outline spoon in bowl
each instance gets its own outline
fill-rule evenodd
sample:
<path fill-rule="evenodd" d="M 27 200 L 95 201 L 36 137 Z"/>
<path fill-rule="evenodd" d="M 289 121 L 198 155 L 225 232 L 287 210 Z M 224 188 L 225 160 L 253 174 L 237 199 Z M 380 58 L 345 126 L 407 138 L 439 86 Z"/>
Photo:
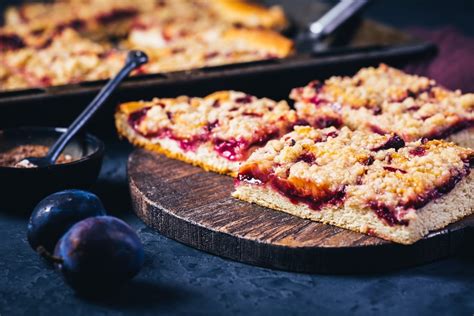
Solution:
<path fill-rule="evenodd" d="M 148 62 L 148 56 L 142 51 L 133 50 L 128 53 L 125 64 L 115 77 L 109 80 L 94 99 L 74 121 L 69 127 L 58 139 L 51 147 L 45 157 L 28 157 L 20 161 L 16 166 L 25 168 L 44 167 L 55 164 L 55 162 L 71 139 L 86 125 L 91 118 L 105 102 L 108 98 L 115 90 L 125 77 L 127 77 L 131 71 Z"/>

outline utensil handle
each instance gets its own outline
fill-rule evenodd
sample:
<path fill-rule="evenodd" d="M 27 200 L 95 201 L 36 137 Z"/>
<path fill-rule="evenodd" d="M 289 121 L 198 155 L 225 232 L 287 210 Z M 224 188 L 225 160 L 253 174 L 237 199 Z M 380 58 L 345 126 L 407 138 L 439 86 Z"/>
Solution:
<path fill-rule="evenodd" d="M 116 76 L 109 80 L 105 86 L 101 89 L 99 93 L 77 118 L 73 122 L 69 127 L 66 132 L 62 134 L 48 152 L 46 157 L 52 165 L 54 163 L 70 140 L 77 134 L 105 102 L 114 91 L 124 78 L 128 76 L 131 71 L 146 63 L 148 59 L 147 55 L 141 51 L 135 51 L 133 50 L 128 53 L 125 65 L 121 69 Z"/>
<path fill-rule="evenodd" d="M 309 25 L 309 33 L 312 38 L 321 38 L 331 33 L 347 20 L 354 15 L 364 7 L 370 0 L 342 0 L 336 5 L 322 17 L 317 21 L 314 22 Z"/>

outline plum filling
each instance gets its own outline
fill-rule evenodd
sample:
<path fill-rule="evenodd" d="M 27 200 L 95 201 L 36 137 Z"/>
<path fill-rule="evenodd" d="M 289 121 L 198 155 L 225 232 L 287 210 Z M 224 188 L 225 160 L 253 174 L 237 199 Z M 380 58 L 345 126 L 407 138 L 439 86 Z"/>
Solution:
<path fill-rule="evenodd" d="M 392 172 L 399 172 L 403 174 L 404 174 L 408 173 L 404 170 L 390 166 L 384 166 L 383 169 Z"/>
<path fill-rule="evenodd" d="M 81 19 L 74 19 L 67 23 L 63 23 L 56 26 L 56 31 L 61 32 L 65 29 L 67 28 L 71 28 L 77 30 L 78 30 L 84 27 L 85 25 L 85 21 Z"/>
<path fill-rule="evenodd" d="M 406 226 L 410 223 L 406 220 L 399 220 L 395 215 L 395 213 L 393 209 L 386 205 L 380 202 L 376 201 L 371 201 L 368 203 L 370 208 L 375 212 L 377 216 L 391 226 L 397 225 L 401 225 Z"/>
<path fill-rule="evenodd" d="M 319 81 L 316 80 L 311 82 L 307 85 L 312 88 L 313 88 L 316 93 L 319 93 L 322 89 L 324 87 L 324 83 L 323 83 Z"/>
<path fill-rule="evenodd" d="M 330 137 L 335 138 L 339 135 L 337 131 L 331 131 L 327 133 L 326 132 L 326 137 Z"/>
<path fill-rule="evenodd" d="M 240 97 L 235 99 L 235 102 L 240 103 L 248 103 L 252 102 L 253 98 L 251 95 L 246 95 L 242 97 Z"/>
<path fill-rule="evenodd" d="M 115 22 L 122 19 L 129 18 L 137 14 L 137 10 L 130 8 L 125 8 L 121 9 L 115 9 L 110 12 L 104 13 L 98 16 L 97 19 L 99 23 L 104 24 Z"/>
<path fill-rule="evenodd" d="M 435 86 L 431 84 L 426 87 L 418 90 L 416 91 L 410 90 L 412 89 L 407 89 L 405 95 L 402 96 L 402 97 L 394 99 L 391 101 L 398 102 L 402 102 L 408 98 L 411 98 L 416 99 L 421 95 L 424 93 L 430 93 Z"/>
<path fill-rule="evenodd" d="M 135 130 L 137 131 L 137 129 L 138 125 L 142 122 L 145 117 L 147 113 L 151 108 L 152 107 L 145 107 L 141 109 L 130 114 L 129 113 L 128 121 L 129 125 Z"/>
<path fill-rule="evenodd" d="M 472 168 L 474 167 L 474 155 L 470 155 L 472 156 L 469 156 L 463 160 L 466 166 Z"/>
<path fill-rule="evenodd" d="M 210 132 L 219 125 L 219 123 L 216 119 L 216 121 L 207 124 L 206 129 L 209 133 Z"/>
<path fill-rule="evenodd" d="M 474 119 L 466 119 L 464 120 L 460 120 L 449 127 L 443 130 L 437 131 L 429 135 L 427 135 L 427 138 L 432 139 L 445 138 L 462 130 L 465 129 L 469 128 L 474 127 Z"/>
<path fill-rule="evenodd" d="M 306 103 L 307 102 L 311 103 L 317 106 L 326 101 L 321 95 L 320 93 L 324 86 L 324 84 L 318 81 L 313 81 L 308 84 L 308 87 L 313 88 L 315 93 L 312 97 L 306 98 L 304 98 Z M 296 93 L 300 95 L 302 98 L 302 96 L 304 89 L 302 88 L 298 88 L 296 89 Z"/>
<path fill-rule="evenodd" d="M 379 106 L 374 106 L 372 109 L 372 113 L 375 115 L 381 115 L 382 113 L 382 108 Z"/>
<path fill-rule="evenodd" d="M 248 112 L 244 112 L 241 114 L 245 116 L 257 117 L 261 117 L 264 115 L 261 113 Z"/>
<path fill-rule="evenodd" d="M 423 147 L 419 146 L 414 148 L 409 151 L 410 154 L 416 156 L 424 156 L 426 153 L 426 149 Z"/>
<path fill-rule="evenodd" d="M 325 190 L 321 190 L 321 194 L 317 196 L 312 195 L 310 191 L 305 191 L 305 187 L 301 190 L 288 180 L 280 178 L 270 172 L 265 172 L 261 170 L 256 166 L 251 166 L 239 173 L 235 181 L 237 185 L 241 182 L 256 185 L 268 185 L 273 189 L 290 200 L 293 204 L 304 203 L 313 210 L 317 211 L 326 205 L 340 205 L 344 202 L 345 196 L 345 187 L 343 186 L 339 189 L 335 191 Z"/>
<path fill-rule="evenodd" d="M 180 148 L 186 151 L 190 150 L 195 151 L 201 144 L 210 140 L 213 129 L 219 125 L 218 121 L 211 122 L 203 127 L 202 133 L 189 137 L 181 137 L 176 135 L 168 128 L 164 128 L 153 131 L 142 132 L 139 128 L 140 125 L 145 118 L 147 113 L 152 107 L 145 107 L 129 114 L 128 123 L 134 130 L 142 136 L 148 138 L 168 138 L 179 142 Z M 214 146 L 214 150 L 221 156 L 231 161 L 239 161 L 245 159 L 250 152 L 249 149 L 253 146 L 261 146 L 271 139 L 278 137 L 281 133 L 276 129 L 259 135 L 249 140 L 240 138 L 236 139 L 235 138 L 227 139 L 212 138 L 212 142 Z M 170 121 L 174 118 L 171 112 L 166 112 L 167 116 Z"/>
<path fill-rule="evenodd" d="M 74 28 L 72 29 L 76 29 L 76 30 L 81 28 L 84 27 L 85 23 L 83 20 L 79 19 L 75 19 L 69 23 L 69 27 Z"/>
<path fill-rule="evenodd" d="M 315 105 L 319 105 L 320 104 L 324 101 L 323 99 L 318 96 L 320 95 L 316 95 L 312 97 L 308 100 L 308 101 L 313 104 Z"/>
<path fill-rule="evenodd" d="M 419 209 L 423 207 L 432 201 L 450 192 L 461 179 L 470 173 L 469 167 L 465 167 L 462 171 L 456 173 L 443 184 L 419 196 L 413 200 L 396 207 L 398 210 Z M 376 213 L 379 218 L 383 220 L 391 226 L 396 225 L 408 225 L 408 220 L 399 220 L 395 214 L 397 210 L 395 208 L 388 206 L 383 203 L 375 201 L 369 201 L 368 204 L 371 209 Z"/>
<path fill-rule="evenodd" d="M 196 135 L 190 138 L 182 138 L 171 135 L 171 137 L 170 138 L 174 140 L 179 142 L 180 148 L 186 151 L 196 151 L 197 147 L 198 147 L 209 139 L 209 135 L 207 133 L 203 133 L 205 134 Z"/>
<path fill-rule="evenodd" d="M 268 182 L 270 178 L 270 173 L 262 172 L 259 168 L 255 167 L 250 167 L 243 171 L 239 172 L 239 173 L 236 179 L 236 183 L 240 182 L 244 182 L 252 184 L 260 185 L 264 184 Z"/>
<path fill-rule="evenodd" d="M 0 49 L 1 51 L 8 50 L 12 50 L 19 49 L 25 47 L 25 44 L 23 40 L 18 35 L 14 34 L 2 34 L 4 35 L 0 35 Z"/>
<path fill-rule="evenodd" d="M 411 106 L 406 109 L 407 112 L 415 112 L 419 110 L 420 108 L 420 106 L 416 105 L 412 106 Z"/>
<path fill-rule="evenodd" d="M 166 128 L 160 129 L 156 131 L 148 132 L 144 133 L 137 128 L 146 116 L 147 112 L 152 108 L 150 107 L 145 107 L 141 109 L 130 114 L 128 120 L 129 125 L 138 133 L 144 137 L 151 139 L 152 138 L 168 138 L 177 141 L 179 144 L 180 148 L 186 151 L 195 151 L 200 144 L 209 140 L 210 136 L 210 131 L 219 124 L 215 122 L 206 125 L 202 134 L 195 135 L 191 137 L 180 137 L 174 134 L 170 129 Z"/>
<path fill-rule="evenodd" d="M 232 138 L 227 140 L 216 138 L 218 139 L 214 139 L 214 150 L 221 156 L 231 161 L 239 161 L 247 158 L 248 154 L 250 153 L 249 150 L 252 146 L 261 146 L 267 143 L 268 141 L 277 137 L 280 135 L 279 130 L 274 130 L 256 137 L 250 140 L 241 139 L 236 139 Z"/>
<path fill-rule="evenodd" d="M 382 145 L 372 149 L 374 151 L 386 150 L 392 148 L 396 150 L 397 150 L 405 146 L 405 142 L 404 141 L 401 137 L 396 134 L 395 134 L 392 136 L 383 144 Z"/>
<path fill-rule="evenodd" d="M 373 156 L 368 156 L 367 158 L 360 162 L 364 165 L 367 166 L 369 166 L 373 164 L 375 160 Z"/>
<path fill-rule="evenodd" d="M 346 196 L 346 187 L 342 185 L 339 189 L 334 191 L 321 189 L 315 190 L 309 190 L 305 184 L 297 186 L 290 181 L 276 176 L 271 169 L 263 171 L 256 165 L 251 165 L 240 171 L 235 181 L 235 184 L 246 183 L 254 185 L 267 185 L 280 194 L 286 197 L 294 204 L 303 203 L 314 210 L 319 210 L 326 205 L 335 205 L 339 206 L 344 203 Z M 419 196 L 415 199 L 406 203 L 401 203 L 393 207 L 379 201 L 371 200 L 367 201 L 368 207 L 373 210 L 378 217 L 390 226 L 399 225 L 407 226 L 410 221 L 399 218 L 411 209 L 420 209 L 431 201 L 449 193 L 462 178 L 469 174 L 470 170 L 467 161 L 465 168 L 460 171 L 453 172 L 453 176 L 441 185 Z M 397 168 L 386 166 L 385 169 L 396 172 L 406 173 L 405 171 Z"/>
<path fill-rule="evenodd" d="M 237 161 L 243 159 L 244 151 L 248 147 L 248 143 L 244 140 L 240 139 L 238 140 L 234 139 L 224 140 L 220 139 L 216 139 L 214 149 L 219 155 L 231 161 Z"/>
<path fill-rule="evenodd" d="M 337 128 L 341 127 L 342 125 L 342 121 L 339 117 L 321 116 L 319 117 L 318 117 L 313 120 L 311 125 L 316 128 L 325 128 L 333 126 Z"/>
<path fill-rule="evenodd" d="M 435 188 L 420 196 L 414 200 L 402 205 L 406 208 L 410 208 L 419 209 L 427 204 L 431 201 L 436 199 L 450 192 L 454 188 L 457 183 L 463 179 L 463 177 L 467 176 L 470 172 L 469 166 L 466 166 L 462 171 L 457 172 L 452 176 L 443 184 Z"/>
<path fill-rule="evenodd" d="M 219 56 L 219 52 L 215 51 L 211 51 L 213 52 L 209 52 L 204 55 L 204 59 L 208 60 L 209 59 L 215 58 L 215 57 Z"/>
<path fill-rule="evenodd" d="M 297 159 L 297 161 L 302 161 L 309 164 L 313 164 L 314 163 L 316 158 L 315 158 L 314 154 L 308 152 L 301 154 Z"/>
<path fill-rule="evenodd" d="M 298 119 L 293 125 L 292 123 L 293 128 L 295 126 L 307 126 L 311 124 L 306 120 L 304 119 Z"/>
<path fill-rule="evenodd" d="M 139 131 L 135 129 L 139 134 L 145 137 L 150 139 L 155 138 L 167 138 L 175 141 L 179 143 L 180 148 L 186 151 L 196 151 L 197 147 L 203 143 L 209 140 L 209 135 L 207 132 L 189 137 L 181 137 L 174 134 L 171 130 L 167 128 L 163 128 L 156 131 L 144 133 Z"/>
<path fill-rule="evenodd" d="M 287 180 L 281 179 L 275 176 L 270 178 L 270 183 L 271 187 L 282 195 L 286 197 L 294 204 L 303 203 L 313 210 L 318 211 L 323 207 L 327 205 L 340 205 L 344 202 L 345 196 L 345 186 L 341 189 L 334 191 L 322 191 L 320 196 L 314 196 L 308 193 L 302 192 L 297 187 Z"/>
<path fill-rule="evenodd" d="M 381 135 L 387 134 L 387 132 L 381 128 L 375 125 L 370 125 L 370 130 L 375 133 Z"/>

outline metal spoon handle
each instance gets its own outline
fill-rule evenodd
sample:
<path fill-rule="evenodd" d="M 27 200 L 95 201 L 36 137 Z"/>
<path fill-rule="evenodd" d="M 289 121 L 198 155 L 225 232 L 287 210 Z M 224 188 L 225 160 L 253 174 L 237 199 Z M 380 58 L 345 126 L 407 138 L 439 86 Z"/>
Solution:
<path fill-rule="evenodd" d="M 124 78 L 128 76 L 130 72 L 148 61 L 147 55 L 141 51 L 130 51 L 127 56 L 126 63 L 116 76 L 109 80 L 94 99 L 74 121 L 69 127 L 66 132 L 62 134 L 50 149 L 45 158 L 52 164 L 54 163 L 70 140 L 77 134 L 105 102 L 114 91 Z"/>
<path fill-rule="evenodd" d="M 331 33 L 347 20 L 364 7 L 370 0 L 342 0 L 322 17 L 318 20 L 310 24 L 309 27 L 310 36 L 315 39 L 317 38 L 321 38 Z"/>

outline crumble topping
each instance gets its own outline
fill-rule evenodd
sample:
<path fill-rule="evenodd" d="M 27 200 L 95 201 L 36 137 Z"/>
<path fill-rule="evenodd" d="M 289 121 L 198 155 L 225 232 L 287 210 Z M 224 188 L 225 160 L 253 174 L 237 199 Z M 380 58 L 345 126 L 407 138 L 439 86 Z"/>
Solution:
<path fill-rule="evenodd" d="M 187 145 L 192 142 L 194 146 L 186 146 L 182 149 L 193 149 L 203 143 L 210 142 L 214 145 L 215 150 L 222 156 L 231 160 L 243 160 L 246 156 L 245 151 L 251 147 L 264 144 L 267 140 L 278 137 L 288 131 L 297 121 L 295 112 L 291 110 L 285 101 L 278 102 L 265 98 L 260 99 L 242 92 L 232 91 L 226 92 L 222 91 L 212 94 L 204 98 L 192 98 L 184 96 L 173 99 L 160 99 L 156 98 L 149 102 L 143 102 L 137 103 L 137 109 L 129 114 L 129 123 L 138 133 L 152 141 L 157 141 L 164 137 L 186 142 Z"/>
<path fill-rule="evenodd" d="M 131 32 L 129 39 L 124 45 L 133 49 L 143 48 L 150 57 L 150 62 L 142 67 L 145 73 L 176 71 L 197 68 L 215 66 L 232 63 L 252 61 L 286 57 L 292 51 L 292 43 L 278 34 L 267 30 L 255 30 L 218 27 L 214 25 L 197 33 L 186 32 L 177 38 L 164 39 L 165 29 L 159 26 L 155 26 L 147 28 L 140 28 Z M 267 39 L 268 44 L 260 42 L 261 37 Z"/>
<path fill-rule="evenodd" d="M 406 225 L 415 210 L 423 206 L 430 201 L 450 191 L 456 183 L 469 173 L 469 167 L 474 158 L 474 150 L 460 147 L 448 142 L 437 140 L 422 140 L 405 144 L 397 140 L 398 136 L 394 134 L 381 135 L 364 131 L 352 131 L 346 127 L 338 130 L 333 127 L 318 129 L 296 126 L 294 131 L 285 135 L 281 139 L 269 141 L 266 146 L 255 151 L 240 168 L 237 183 L 244 182 L 256 185 L 268 185 L 293 201 L 307 203 L 311 208 L 318 210 L 325 204 L 337 204 L 346 203 L 359 209 L 371 209 L 389 225 Z"/>
<path fill-rule="evenodd" d="M 265 22 L 266 11 L 271 17 L 276 8 L 264 9 L 252 5 L 251 9 L 260 11 L 260 18 L 248 19 L 236 26 L 235 16 L 227 15 L 219 8 L 230 6 L 235 10 L 240 10 L 239 3 L 248 6 L 247 2 L 207 1 L 173 1 L 146 14 L 140 16 L 135 20 L 127 39 L 123 44 L 125 47 L 144 49 L 150 57 L 150 61 L 144 68 L 146 72 L 152 72 L 174 71 L 239 62 L 244 62 L 288 56 L 292 49 L 292 42 L 268 28 L 273 28 L 276 26 Z M 275 22 L 280 19 L 274 17 Z M 263 25 L 256 25 L 261 21 Z M 179 17 L 175 12 L 180 12 Z M 260 28 L 267 24 L 266 28 Z"/>
<path fill-rule="evenodd" d="M 43 49 L 26 48 L 19 50 L 4 53 L 6 58 L 0 63 L 0 68 L 4 69 L 3 71 L 8 72 L 17 76 L 18 80 L 24 80 L 31 86 L 45 86 L 65 84 L 83 81 L 109 78 L 119 71 L 122 66 L 125 59 L 125 53 L 120 52 L 116 52 L 102 45 L 80 37 L 76 32 L 71 29 L 67 29 L 57 35 L 51 45 Z M 0 88 L 5 88 L 17 85 L 15 81 L 11 83 L 0 81 Z"/>
<path fill-rule="evenodd" d="M 459 91 L 449 91 L 437 85 L 435 81 L 424 77 L 406 74 L 401 71 L 382 64 L 376 68 L 371 67 L 362 69 L 353 77 L 332 77 L 324 82 L 311 82 L 305 87 L 293 89 L 290 97 L 296 101 L 295 107 L 300 118 L 305 120 L 315 127 L 339 126 L 344 125 L 352 129 L 368 130 L 379 133 L 395 133 L 399 135 L 406 141 L 413 141 L 422 137 L 435 138 L 443 138 L 456 131 L 467 127 L 474 126 L 474 93 L 464 94 Z"/>

